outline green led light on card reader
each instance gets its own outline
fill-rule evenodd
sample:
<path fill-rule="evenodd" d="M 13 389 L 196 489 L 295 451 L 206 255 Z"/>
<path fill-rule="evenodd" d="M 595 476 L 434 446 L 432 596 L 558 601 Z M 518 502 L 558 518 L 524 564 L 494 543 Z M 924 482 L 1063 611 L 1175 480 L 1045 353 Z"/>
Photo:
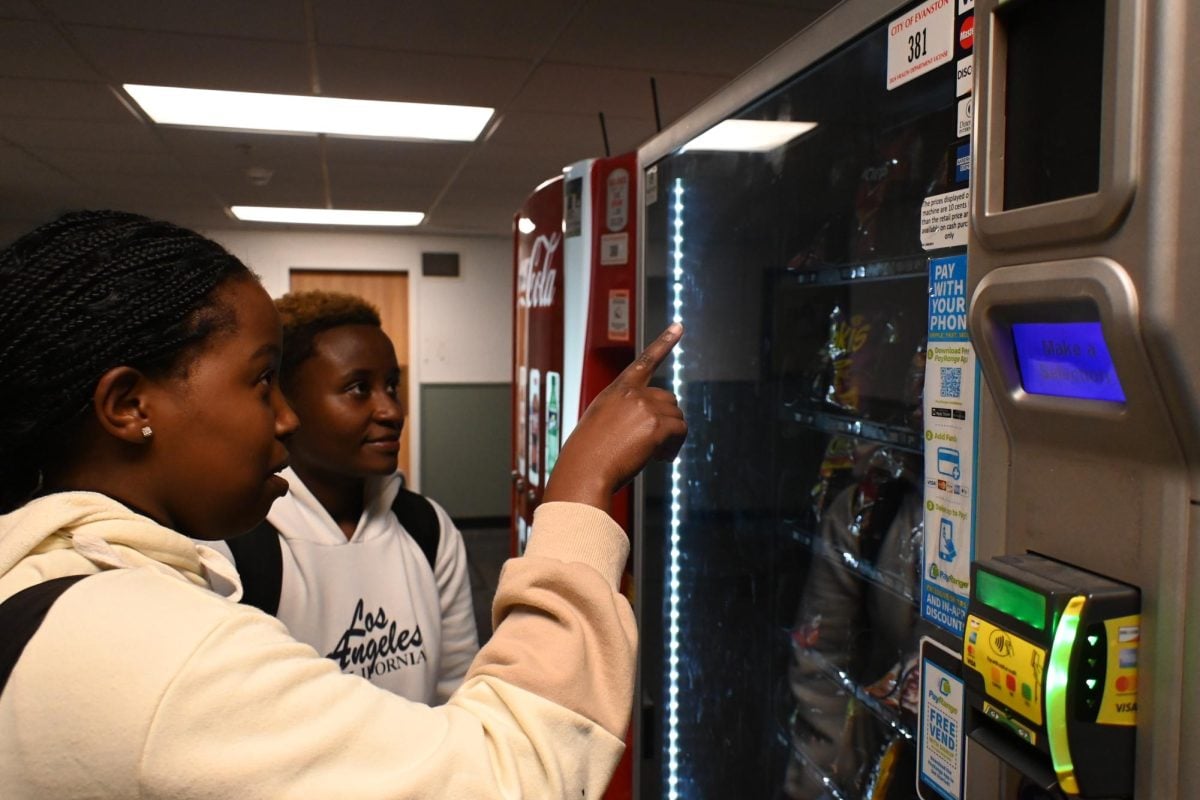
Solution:
<path fill-rule="evenodd" d="M 1044 630 L 1045 624 L 1046 601 L 1043 595 L 984 570 L 979 570 L 976 575 L 975 595 L 981 602 L 1023 622 L 1038 630 Z"/>
<path fill-rule="evenodd" d="M 1067 732 L 1067 695 L 1071 658 L 1082 611 L 1086 600 L 1085 596 L 1074 596 L 1068 603 L 1055 630 L 1047 668 L 1045 691 L 1047 737 L 1052 763 L 1060 785 L 1064 792 L 1074 795 L 1079 793 Z"/>

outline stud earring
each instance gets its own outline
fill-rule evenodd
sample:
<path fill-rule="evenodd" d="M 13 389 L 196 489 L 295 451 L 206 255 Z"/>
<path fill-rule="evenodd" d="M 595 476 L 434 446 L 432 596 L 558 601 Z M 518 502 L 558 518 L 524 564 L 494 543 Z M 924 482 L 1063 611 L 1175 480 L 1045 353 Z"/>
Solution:
<path fill-rule="evenodd" d="M 152 428 L 148 425 L 141 427 L 141 434 L 143 437 L 143 439 L 149 439 L 153 436 L 153 432 Z"/>

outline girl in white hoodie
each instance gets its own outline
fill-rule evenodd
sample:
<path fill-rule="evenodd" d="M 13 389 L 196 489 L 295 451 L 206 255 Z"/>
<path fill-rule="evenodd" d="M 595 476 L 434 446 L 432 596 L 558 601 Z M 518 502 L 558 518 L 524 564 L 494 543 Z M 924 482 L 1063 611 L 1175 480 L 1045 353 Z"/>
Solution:
<path fill-rule="evenodd" d="M 361 676 L 408 699 L 430 704 L 445 702 L 461 683 L 478 648 L 466 553 L 460 532 L 440 505 L 406 491 L 396 465 L 406 412 L 400 394 L 400 367 L 391 341 L 382 329 L 378 311 L 359 296 L 311 290 L 291 293 L 276 301 L 283 326 L 281 388 L 302 424 L 289 441 L 288 494 L 272 506 L 265 524 L 229 544 L 248 596 L 243 598 L 278 617 L 295 637 L 336 662 L 344 672 Z M 400 493 L 407 509 L 423 509 L 428 520 L 424 530 L 408 530 L 392 508 Z M 410 527 L 424 519 L 410 512 Z"/>
<path fill-rule="evenodd" d="M 235 601 L 242 589 L 229 561 L 196 539 L 211 540 L 252 527 L 285 491 L 286 441 L 298 424 L 277 386 L 280 326 L 271 300 L 244 266 L 212 241 L 168 224 L 116 212 L 79 212 L 37 229 L 0 254 L 0 511 L 0 618 L 34 587 L 61 576 L 85 576 L 57 598 L 22 650 L 0 695 L 0 787 L 5 798 L 400 798 L 599 797 L 619 756 L 631 704 L 635 649 L 632 612 L 616 586 L 629 543 L 606 513 L 610 495 L 652 456 L 672 457 L 687 429 L 671 394 L 647 386 L 650 374 L 678 339 L 679 328 L 669 329 L 593 404 L 562 451 L 524 557 L 506 565 L 494 606 L 497 630 L 447 704 L 436 709 L 409 702 L 353 676 L 290 636 L 279 621 Z"/>

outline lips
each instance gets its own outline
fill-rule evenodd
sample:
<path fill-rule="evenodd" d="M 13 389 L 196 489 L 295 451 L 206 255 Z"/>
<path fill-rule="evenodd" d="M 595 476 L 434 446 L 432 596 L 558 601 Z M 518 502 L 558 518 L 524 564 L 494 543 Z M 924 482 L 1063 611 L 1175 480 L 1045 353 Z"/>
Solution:
<path fill-rule="evenodd" d="M 373 450 L 390 453 L 398 452 L 399 448 L 399 436 L 385 436 L 366 440 L 364 444 Z"/>
<path fill-rule="evenodd" d="M 285 461 L 272 468 L 272 472 L 267 479 L 267 483 L 278 496 L 283 496 L 288 492 L 289 486 L 287 479 L 277 474 L 288 467 L 288 463 Z"/>

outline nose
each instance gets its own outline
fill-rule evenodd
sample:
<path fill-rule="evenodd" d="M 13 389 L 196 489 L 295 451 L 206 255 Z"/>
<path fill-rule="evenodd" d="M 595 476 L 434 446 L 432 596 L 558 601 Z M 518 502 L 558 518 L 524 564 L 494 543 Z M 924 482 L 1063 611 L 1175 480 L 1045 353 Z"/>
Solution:
<path fill-rule="evenodd" d="M 285 441 L 291 437 L 300 426 L 300 420 L 284 396 L 278 385 L 275 385 L 272 390 L 272 405 L 275 415 L 275 435 L 278 440 Z"/>
<path fill-rule="evenodd" d="M 381 392 L 378 396 L 373 417 L 378 422 L 391 425 L 401 425 L 405 416 L 405 409 L 402 399 L 387 392 Z"/>

